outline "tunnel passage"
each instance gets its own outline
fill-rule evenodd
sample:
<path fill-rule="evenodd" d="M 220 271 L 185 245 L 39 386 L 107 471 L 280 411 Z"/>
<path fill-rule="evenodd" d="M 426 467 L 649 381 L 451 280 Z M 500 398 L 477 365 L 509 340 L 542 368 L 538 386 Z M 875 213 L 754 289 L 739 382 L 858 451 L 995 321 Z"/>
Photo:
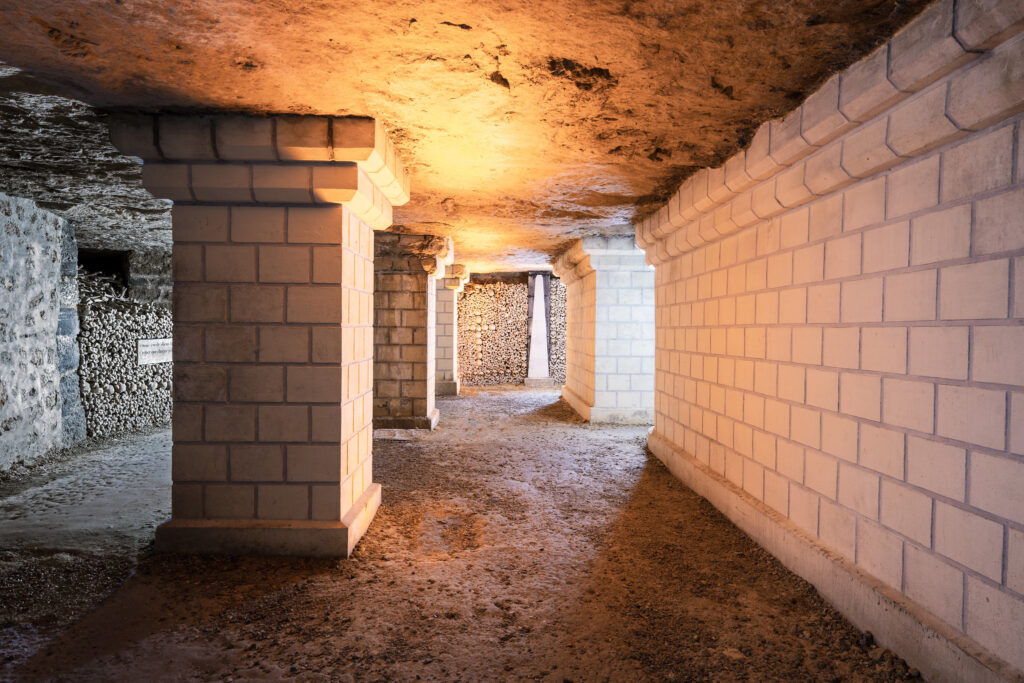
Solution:
<path fill-rule="evenodd" d="M 686 77 L 637 88 L 659 70 L 606 59 L 610 43 L 586 60 L 581 54 L 532 55 L 545 77 L 519 79 L 510 63 L 524 64 L 522 43 L 503 43 L 494 67 L 471 49 L 468 61 L 427 58 L 421 67 L 485 82 L 481 110 L 502 113 L 433 130 L 401 104 L 424 101 L 382 77 L 392 90 L 328 87 L 360 101 L 342 106 L 308 82 L 282 86 L 283 59 L 270 67 L 253 55 L 194 64 L 234 63 L 254 78 L 240 99 L 225 106 L 224 78 L 208 78 L 210 97 L 195 89 L 129 92 L 113 68 L 84 72 L 90 43 L 70 40 L 72 56 L 41 49 L 29 60 L 24 48 L 45 34 L 26 31 L 3 49 L 66 87 L 82 87 L 93 102 L 147 108 L 163 113 L 112 117 L 115 143 L 145 161 L 141 175 L 153 192 L 175 202 L 175 518 L 160 538 L 206 538 L 210 547 L 305 554 L 329 537 L 332 553 L 349 554 L 376 507 L 369 443 L 375 409 L 411 407 L 425 427 L 434 427 L 440 347 L 436 342 L 439 266 L 406 259 L 394 305 L 392 403 L 374 406 L 374 265 L 372 229 L 393 239 L 451 240 L 462 265 L 479 275 L 511 264 L 534 278 L 527 302 L 550 265 L 565 286 L 565 400 L 589 419 L 654 420 L 648 446 L 669 468 L 871 632 L 933 675 L 1014 678 L 1020 671 L 1022 605 L 1021 422 L 1021 233 L 1021 4 L 946 0 L 856 21 L 873 27 L 847 55 L 845 43 L 823 59 L 808 47 L 830 31 L 851 32 L 847 13 L 798 3 L 786 9 L 787 22 L 772 22 L 751 9 L 751 22 L 686 20 L 730 47 L 712 52 L 743 65 L 709 75 L 706 61 L 644 41 L 640 54 L 683 71 L 701 65 L 703 86 Z M 26 395 L 47 397 L 9 418 L 55 416 L 68 368 L 47 360 L 68 347 L 68 317 L 59 311 L 55 342 L 50 319 L 33 331 L 47 376 L 30 376 Z M 674 35 L 680 24 L 635 9 L 606 32 L 573 30 L 582 36 Z M 488 21 L 422 16 L 403 29 L 443 31 L 477 43 Z M 409 194 L 398 157 L 424 171 L 422 192 L 396 213 Z M 485 359 L 484 334 L 499 331 L 474 315 L 472 362 Z M 540 96 L 547 136 L 523 124 L 530 97 Z M 54 294 L 31 295 L 33 325 L 53 312 Z M 198 100 L 206 113 L 248 104 L 249 116 L 188 114 Z M 799 62 L 767 46 L 780 37 L 802 48 Z M 351 105 L 379 113 L 376 119 L 347 116 Z M 94 60 L 102 65 L 119 47 L 114 40 Z M 525 359 L 538 342 L 527 322 Z M 76 214 L 49 194 L 48 208 Z M 896 34 L 897 25 L 918 8 L 924 11 Z M 289 93 L 302 102 L 280 114 Z M 677 125 L 712 141 L 701 146 Z M 753 99 L 750 79 L 769 89 Z"/>

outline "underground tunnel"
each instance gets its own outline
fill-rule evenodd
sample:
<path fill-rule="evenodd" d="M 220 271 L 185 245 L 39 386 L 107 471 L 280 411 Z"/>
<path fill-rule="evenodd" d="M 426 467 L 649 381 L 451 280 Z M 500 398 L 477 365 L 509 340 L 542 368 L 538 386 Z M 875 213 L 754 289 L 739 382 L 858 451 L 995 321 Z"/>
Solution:
<path fill-rule="evenodd" d="M 1024 680 L 1024 47 L 1024 6 L 1017 0 L 692 1 L 289 4 L 43 1 L 0 3 L 0 672 L 2 680 Z"/>

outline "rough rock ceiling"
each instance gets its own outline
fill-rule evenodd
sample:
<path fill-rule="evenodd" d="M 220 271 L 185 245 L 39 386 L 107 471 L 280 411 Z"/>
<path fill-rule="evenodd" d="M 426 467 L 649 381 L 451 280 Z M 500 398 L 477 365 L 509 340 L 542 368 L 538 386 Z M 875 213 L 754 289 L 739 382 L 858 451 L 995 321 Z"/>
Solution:
<path fill-rule="evenodd" d="M 385 120 L 413 174 L 413 201 L 396 212 L 397 229 L 453 236 L 459 259 L 475 271 L 523 269 L 545 263 L 574 236 L 623 232 L 635 217 L 655 209 L 695 168 L 718 163 L 744 144 L 760 122 L 793 108 L 827 76 L 868 52 L 928 4 L 927 0 L 453 0 L 444 2 L 286 1 L 280 0 L 0 0 L 0 59 L 54 85 L 62 93 L 102 108 L 201 110 L 371 115 Z M 147 216 L 153 205 L 126 191 L 127 208 L 105 209 Z M 100 165 L 121 163 L 105 156 L 83 161 Z"/>
<path fill-rule="evenodd" d="M 55 90 L 27 76 L 19 70 L 0 64 L 0 192 L 32 199 L 42 207 L 74 222 L 80 247 L 122 250 L 167 250 L 170 242 L 170 202 L 153 198 L 141 185 L 141 164 L 123 156 L 110 144 L 104 116 L 89 106 L 62 96 Z"/>

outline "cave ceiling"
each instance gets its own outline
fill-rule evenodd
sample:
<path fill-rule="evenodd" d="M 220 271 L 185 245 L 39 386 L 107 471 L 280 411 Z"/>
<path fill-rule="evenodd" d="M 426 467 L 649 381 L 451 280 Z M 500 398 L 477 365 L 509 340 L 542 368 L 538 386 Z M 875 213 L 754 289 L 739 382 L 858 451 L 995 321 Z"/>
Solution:
<path fill-rule="evenodd" d="M 160 244 L 169 240 L 167 203 L 152 199 L 140 188 L 137 162 L 120 158 L 104 139 L 103 110 L 237 112 L 375 116 L 384 121 L 413 175 L 412 200 L 395 211 L 396 230 L 453 236 L 458 258 L 476 272 L 541 268 L 575 236 L 629 232 L 631 222 L 659 207 L 696 168 L 717 164 L 745 145 L 758 124 L 792 109 L 823 80 L 870 51 L 928 4 L 926 0 L 625 0 L 450 0 L 446 2 L 167 0 L 0 0 L 0 183 L 0 191 L 27 196 L 74 219 L 85 242 Z"/>

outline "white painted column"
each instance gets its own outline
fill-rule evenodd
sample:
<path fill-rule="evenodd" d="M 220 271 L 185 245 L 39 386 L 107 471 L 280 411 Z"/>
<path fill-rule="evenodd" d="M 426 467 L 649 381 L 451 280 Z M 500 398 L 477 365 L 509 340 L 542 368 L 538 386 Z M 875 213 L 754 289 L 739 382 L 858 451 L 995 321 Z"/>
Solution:
<path fill-rule="evenodd" d="M 553 384 L 549 374 L 548 329 L 548 322 L 545 301 L 544 275 L 539 273 L 532 276 L 533 284 L 533 292 L 531 318 L 531 331 L 529 344 L 528 373 L 525 383 L 528 386 L 545 386 Z"/>
<path fill-rule="evenodd" d="M 654 272 L 645 262 L 644 252 L 635 247 L 632 236 L 585 237 L 560 256 L 555 265 L 555 272 L 567 286 L 566 325 L 566 382 L 562 396 L 582 416 L 592 422 L 649 424 L 653 422 L 654 392 Z"/>
<path fill-rule="evenodd" d="M 448 268 L 448 272 L 442 282 L 443 286 L 438 288 L 436 313 L 437 317 L 436 326 L 437 341 L 436 348 L 436 371 L 435 392 L 436 396 L 459 395 L 460 385 L 458 361 L 458 295 L 463 291 L 465 283 L 469 278 L 468 268 L 461 264 L 454 264 Z"/>

